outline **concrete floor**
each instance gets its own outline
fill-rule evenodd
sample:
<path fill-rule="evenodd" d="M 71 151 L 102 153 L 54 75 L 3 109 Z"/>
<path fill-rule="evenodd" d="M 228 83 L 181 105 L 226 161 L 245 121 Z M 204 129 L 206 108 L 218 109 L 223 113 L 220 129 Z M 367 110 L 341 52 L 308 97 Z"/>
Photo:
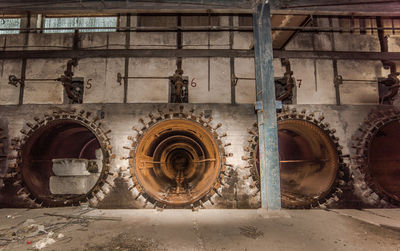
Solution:
<path fill-rule="evenodd" d="M 400 209 L 350 210 L 297 210 L 283 211 L 278 214 L 269 214 L 255 210 L 202 210 L 195 212 L 188 210 L 166 210 L 162 211 L 150 210 L 99 210 L 76 208 L 24 209 L 0 209 L 0 250 L 33 250 L 45 246 L 40 250 L 353 250 L 400 250 Z M 46 214 L 56 214 L 64 216 L 51 216 Z"/>

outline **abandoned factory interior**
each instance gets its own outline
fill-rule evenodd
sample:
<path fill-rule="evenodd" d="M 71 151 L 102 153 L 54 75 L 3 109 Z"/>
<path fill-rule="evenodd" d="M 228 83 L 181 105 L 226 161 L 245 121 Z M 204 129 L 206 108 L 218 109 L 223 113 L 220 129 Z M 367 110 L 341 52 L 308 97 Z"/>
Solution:
<path fill-rule="evenodd" d="M 51 0 L 0 1 L 0 250 L 374 250 L 400 250 L 400 2 L 396 0 L 201 0 Z"/>

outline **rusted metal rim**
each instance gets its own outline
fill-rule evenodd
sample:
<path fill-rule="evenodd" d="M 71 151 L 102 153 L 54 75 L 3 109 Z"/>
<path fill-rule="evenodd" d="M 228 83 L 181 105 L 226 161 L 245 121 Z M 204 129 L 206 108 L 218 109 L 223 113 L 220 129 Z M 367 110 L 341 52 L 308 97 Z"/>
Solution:
<path fill-rule="evenodd" d="M 309 205 L 320 198 L 324 198 L 330 191 L 335 181 L 338 170 L 338 157 L 335 146 L 327 134 L 317 126 L 310 122 L 296 119 L 287 119 L 278 122 L 279 151 L 280 157 L 280 167 L 281 183 L 282 203 L 284 207 L 304 207 Z"/>
<path fill-rule="evenodd" d="M 138 192 L 136 199 L 140 196 L 146 199 L 145 203 L 150 202 L 156 207 L 167 208 L 192 208 L 197 207 L 210 200 L 213 195 L 217 193 L 223 179 L 225 170 L 225 152 L 221 140 L 216 131 L 221 125 L 213 129 L 208 122 L 201 117 L 193 116 L 193 109 L 190 115 L 184 114 L 181 107 L 181 113 L 169 113 L 165 114 L 160 111 L 160 118 L 150 115 L 151 121 L 147 124 L 142 120 L 144 127 L 140 130 L 133 128 L 138 132 L 135 138 L 130 137 L 133 143 L 130 153 L 129 163 L 132 181 Z"/>
<path fill-rule="evenodd" d="M 110 140 L 107 136 L 110 130 L 105 133 L 97 122 L 98 118 L 90 119 L 90 112 L 81 111 L 77 114 L 74 110 L 70 112 L 63 111 L 55 112 L 51 115 L 46 114 L 43 119 L 35 118 L 35 123 L 27 123 L 28 129 L 22 129 L 20 133 L 24 134 L 21 138 L 13 140 L 13 148 L 16 152 L 16 156 L 9 157 L 16 160 L 10 165 L 11 171 L 10 176 L 12 177 L 14 186 L 19 186 L 18 195 L 27 200 L 33 205 L 38 206 L 59 206 L 78 205 L 83 202 L 90 201 L 92 206 L 96 206 L 99 201 L 103 198 L 110 185 L 107 179 L 110 175 L 110 161 L 113 156 L 111 150 Z M 103 165 L 97 181 L 91 189 L 86 194 L 78 195 L 55 195 L 50 193 L 49 182 L 50 176 L 54 175 L 52 168 L 52 159 L 61 158 L 80 158 L 95 159 L 94 150 L 100 148 L 103 155 Z"/>
<path fill-rule="evenodd" d="M 365 179 L 360 182 L 365 182 L 366 186 L 359 186 L 364 188 L 362 194 L 364 196 L 371 199 L 377 206 L 384 206 L 388 203 L 395 205 L 400 205 L 400 165 L 399 161 L 400 151 L 400 112 L 396 109 L 381 109 L 378 111 L 372 111 L 368 117 L 358 130 L 358 135 L 354 136 L 355 142 L 354 147 L 356 150 L 354 167 L 359 169 L 363 175 L 357 179 Z M 372 193 L 367 190 L 371 189 Z"/>
<path fill-rule="evenodd" d="M 312 113 L 306 115 L 305 110 L 298 114 L 295 109 L 290 112 L 285 109 L 282 113 L 278 114 L 278 130 L 280 163 L 282 206 L 286 208 L 306 208 L 318 206 L 326 207 L 325 203 L 329 198 L 330 202 L 337 200 L 342 191 L 338 186 L 342 183 L 340 179 L 344 174 L 342 170 L 345 166 L 341 157 L 341 148 L 338 143 L 338 139 L 333 134 L 335 130 L 329 130 L 327 123 L 322 123 L 323 117 L 315 119 Z M 259 178 L 258 139 L 257 128 L 250 130 L 253 135 L 249 146 L 244 149 L 249 153 L 249 157 L 244 157 L 249 161 L 251 175 L 254 181 L 254 186 L 260 189 Z"/>

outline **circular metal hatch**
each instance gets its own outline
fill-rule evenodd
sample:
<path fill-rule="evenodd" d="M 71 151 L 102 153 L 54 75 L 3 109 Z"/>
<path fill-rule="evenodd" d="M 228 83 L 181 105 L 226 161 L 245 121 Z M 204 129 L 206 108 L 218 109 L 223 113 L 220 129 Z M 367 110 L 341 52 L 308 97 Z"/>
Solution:
<path fill-rule="evenodd" d="M 280 163 L 280 170 L 282 205 L 285 208 L 307 208 L 324 204 L 328 199 L 333 198 L 337 199 L 337 195 L 342 191 L 335 188 L 340 184 L 339 180 L 343 175 L 342 169 L 344 165 L 340 156 L 341 152 L 338 140 L 333 134 L 336 131 L 328 129 L 328 125 L 322 123 L 323 117 L 317 120 L 312 113 L 306 115 L 304 111 L 298 115 L 295 110 L 290 113 L 286 112 L 278 114 L 278 140 Z M 245 157 L 250 165 L 251 176 L 254 181 L 256 187 L 260 190 L 260 177 L 258 133 L 257 123 L 254 128 L 250 131 L 253 135 L 249 141 L 250 145 L 244 149 L 249 152 L 249 157 Z"/>
<path fill-rule="evenodd" d="M 368 155 L 369 169 L 372 180 L 380 191 L 394 200 L 400 202 L 400 120 L 395 120 L 386 124 L 377 131 L 372 140 L 369 146 Z"/>
<path fill-rule="evenodd" d="M 107 179 L 111 154 L 111 147 L 109 144 L 109 140 L 106 135 L 96 122 L 97 118 L 93 121 L 88 119 L 91 113 L 85 115 L 83 111 L 79 114 L 62 112 L 53 114 L 53 116 L 47 116 L 43 119 L 35 118 L 36 124 L 27 123 L 30 131 L 20 130 L 24 134 L 23 138 L 14 140 L 14 147 L 17 151 L 16 164 L 15 163 L 16 172 L 13 177 L 14 183 L 22 187 L 17 191 L 20 196 L 33 202 L 38 206 L 55 206 L 78 205 L 82 202 L 94 199 L 97 203 L 99 199 L 97 196 L 99 192 L 103 193 L 102 188 Z M 53 165 L 56 159 L 67 160 L 92 160 L 100 161 L 99 169 L 89 182 L 84 184 L 88 187 L 86 192 L 82 193 L 53 193 L 51 190 L 51 178 L 56 176 Z M 75 186 L 82 183 L 68 183 L 58 182 L 63 186 Z M 102 157 L 97 160 L 99 153 Z M 64 168 L 71 169 L 71 165 Z"/>
<path fill-rule="evenodd" d="M 171 118 L 172 119 L 162 120 L 152 125 L 137 136 L 135 148 L 131 151 L 131 155 L 130 163 L 133 180 L 140 193 L 149 201 L 159 207 L 168 207 L 172 208 L 193 207 L 198 206 L 209 199 L 217 190 L 223 177 L 225 157 L 223 148 L 216 132 L 209 127 L 199 123 L 194 120 L 187 119 Z"/>
<path fill-rule="evenodd" d="M 278 123 L 279 150 L 282 200 L 284 207 L 304 207 L 310 205 L 318 198 L 324 198 L 330 191 L 336 179 L 338 171 L 338 156 L 335 145 L 324 131 L 315 125 L 307 121 L 299 120 L 283 120 Z"/>
<path fill-rule="evenodd" d="M 400 205 L 400 164 L 399 160 L 400 148 L 400 111 L 392 107 L 382 107 L 378 110 L 374 110 L 370 112 L 367 118 L 353 136 L 353 147 L 355 150 L 353 165 L 353 175 L 355 179 L 355 191 L 365 203 L 375 206 L 384 207 L 390 207 L 389 203 L 396 205 Z"/>

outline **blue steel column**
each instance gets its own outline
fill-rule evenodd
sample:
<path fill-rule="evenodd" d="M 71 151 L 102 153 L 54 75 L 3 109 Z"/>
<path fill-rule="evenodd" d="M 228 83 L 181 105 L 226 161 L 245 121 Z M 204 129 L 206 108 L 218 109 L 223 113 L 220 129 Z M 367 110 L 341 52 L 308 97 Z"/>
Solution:
<path fill-rule="evenodd" d="M 261 196 L 262 208 L 266 208 L 269 210 L 281 210 L 280 178 L 279 162 L 278 139 L 278 135 L 276 113 L 275 92 L 275 88 L 273 68 L 273 56 L 272 39 L 270 17 L 270 7 L 268 1 L 262 1 L 256 0 L 256 4 L 253 13 L 253 23 L 255 58 L 256 84 L 257 103 L 256 107 L 258 119 L 259 141 L 260 170 L 261 188 Z"/>

